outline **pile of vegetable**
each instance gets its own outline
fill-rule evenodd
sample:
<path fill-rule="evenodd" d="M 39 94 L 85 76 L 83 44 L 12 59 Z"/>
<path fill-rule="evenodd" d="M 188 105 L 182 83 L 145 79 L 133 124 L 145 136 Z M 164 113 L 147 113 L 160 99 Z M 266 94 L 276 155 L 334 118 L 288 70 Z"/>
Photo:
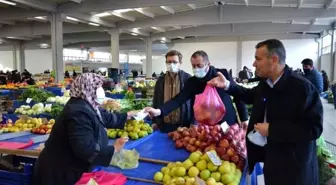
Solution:
<path fill-rule="evenodd" d="M 49 97 L 55 97 L 53 96 L 55 95 L 50 92 L 46 91 L 42 89 L 33 88 L 29 88 L 20 95 L 18 99 L 20 101 L 25 101 L 29 98 L 30 98 L 35 102 L 46 102 Z"/>
<path fill-rule="evenodd" d="M 64 96 L 57 96 L 55 97 L 49 97 L 47 100 L 47 102 L 53 103 L 57 103 L 63 105 L 65 105 L 70 99 L 70 97 Z"/>
<path fill-rule="evenodd" d="M 58 117 L 61 113 L 64 107 L 60 105 L 58 105 L 56 104 L 52 106 L 51 111 L 50 113 L 53 118 L 54 118 Z"/>
<path fill-rule="evenodd" d="M 51 106 L 44 106 L 43 103 L 38 103 L 36 104 L 31 107 L 28 105 L 23 105 L 16 109 L 15 112 L 15 113 L 25 115 L 38 115 L 44 113 L 50 113 L 52 109 Z"/>
<path fill-rule="evenodd" d="M 111 99 L 106 101 L 105 101 L 101 107 L 105 109 L 110 112 L 117 112 L 115 111 L 119 112 L 121 109 L 121 105 L 118 100 Z"/>

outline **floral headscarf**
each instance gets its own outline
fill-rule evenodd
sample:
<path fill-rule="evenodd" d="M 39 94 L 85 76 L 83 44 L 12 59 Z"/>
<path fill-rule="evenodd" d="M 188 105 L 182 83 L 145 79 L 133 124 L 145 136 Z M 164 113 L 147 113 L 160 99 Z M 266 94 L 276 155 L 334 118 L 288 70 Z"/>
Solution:
<path fill-rule="evenodd" d="M 97 109 L 99 104 L 95 101 L 97 99 L 96 90 L 100 87 L 102 86 L 104 78 L 101 76 L 97 74 L 91 73 L 84 73 L 79 76 L 76 77 L 71 86 L 70 92 L 70 96 L 72 97 L 85 99 L 87 101 L 91 104 L 93 108 Z"/>

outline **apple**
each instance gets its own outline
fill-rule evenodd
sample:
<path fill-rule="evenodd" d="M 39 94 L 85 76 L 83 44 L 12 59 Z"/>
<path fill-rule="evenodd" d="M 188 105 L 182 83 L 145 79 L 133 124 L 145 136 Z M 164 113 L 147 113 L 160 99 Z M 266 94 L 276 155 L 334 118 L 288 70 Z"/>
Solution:
<path fill-rule="evenodd" d="M 182 135 L 185 137 L 190 135 L 189 131 L 185 130 L 186 131 L 183 131 Z"/>
<path fill-rule="evenodd" d="M 218 132 L 214 130 L 213 129 L 210 133 L 211 136 L 215 137 L 216 136 Z"/>
<path fill-rule="evenodd" d="M 201 171 L 200 175 L 201 179 L 205 180 L 206 181 L 209 177 L 210 179 L 211 172 L 209 170 L 205 169 Z"/>
<path fill-rule="evenodd" d="M 197 148 L 195 146 L 191 146 L 190 148 L 190 152 L 195 152 Z"/>
<path fill-rule="evenodd" d="M 222 138 L 222 135 L 219 131 L 216 136 L 217 137 L 220 139 Z"/>
<path fill-rule="evenodd" d="M 230 157 L 234 156 L 235 154 L 235 153 L 234 149 L 230 147 L 227 151 L 227 155 Z"/>
<path fill-rule="evenodd" d="M 208 162 L 210 163 L 207 163 L 207 169 L 211 171 L 212 172 L 213 172 L 217 171 L 218 167 L 219 166 L 214 165 L 212 162 Z"/>
<path fill-rule="evenodd" d="M 198 140 L 194 143 L 196 147 L 199 147 L 201 144 L 202 143 Z"/>
<path fill-rule="evenodd" d="M 178 129 L 178 132 L 183 132 L 184 129 L 182 127 L 178 127 L 177 131 Z"/>
<path fill-rule="evenodd" d="M 221 141 L 220 139 L 219 146 L 223 148 L 228 148 L 230 144 L 229 143 L 227 139 L 222 139 Z"/>
<path fill-rule="evenodd" d="M 235 156 L 230 157 L 231 161 L 237 164 L 239 161 L 239 157 L 237 155 L 233 155 Z"/>
<path fill-rule="evenodd" d="M 215 136 L 214 138 L 213 136 L 213 141 L 217 143 L 219 142 L 219 138 Z"/>
<path fill-rule="evenodd" d="M 207 168 L 207 161 L 205 160 L 201 160 L 196 163 L 196 167 L 201 171 Z"/>
<path fill-rule="evenodd" d="M 233 139 L 233 135 L 229 134 L 227 136 L 226 134 L 226 138 L 228 141 L 232 141 Z"/>
<path fill-rule="evenodd" d="M 183 146 L 183 142 L 181 140 L 177 140 L 175 144 L 176 148 L 182 148 Z"/>
<path fill-rule="evenodd" d="M 188 174 L 190 177 L 194 177 L 198 176 L 198 175 L 200 172 L 198 168 L 194 166 L 193 166 L 188 170 Z"/>
<path fill-rule="evenodd" d="M 169 132 L 168 135 L 168 137 L 172 138 L 174 134 L 174 132 Z"/>
<path fill-rule="evenodd" d="M 187 136 L 182 139 L 189 142 L 190 138 L 191 137 Z"/>
<path fill-rule="evenodd" d="M 233 136 L 233 140 L 238 142 L 238 141 L 242 140 L 239 138 L 241 138 L 240 135 L 236 134 Z"/>
<path fill-rule="evenodd" d="M 209 185 L 217 185 L 216 179 L 212 177 L 211 177 L 207 179 L 206 184 Z"/>
<path fill-rule="evenodd" d="M 226 154 L 225 154 L 221 156 L 221 159 L 225 161 L 229 161 L 230 160 L 230 156 L 229 156 Z"/>
<path fill-rule="evenodd" d="M 226 155 L 226 149 L 222 147 L 217 147 L 216 149 L 216 153 L 220 156 L 224 155 L 225 153 Z"/>
<path fill-rule="evenodd" d="M 236 123 L 231 126 L 231 127 L 234 131 L 236 134 L 239 130 L 239 125 Z"/>
<path fill-rule="evenodd" d="M 175 141 L 181 138 L 181 135 L 179 133 L 175 133 L 173 137 L 174 142 Z"/>

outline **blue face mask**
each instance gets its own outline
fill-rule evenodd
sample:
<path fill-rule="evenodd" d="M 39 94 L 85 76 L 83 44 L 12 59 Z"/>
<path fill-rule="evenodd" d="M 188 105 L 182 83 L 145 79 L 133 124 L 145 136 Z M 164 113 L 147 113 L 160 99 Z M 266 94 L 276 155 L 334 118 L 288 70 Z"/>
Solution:
<path fill-rule="evenodd" d="M 202 67 L 204 68 L 193 68 L 193 72 L 196 77 L 199 78 L 204 78 L 205 77 L 207 73 L 206 68 L 207 70 L 207 66 Z"/>

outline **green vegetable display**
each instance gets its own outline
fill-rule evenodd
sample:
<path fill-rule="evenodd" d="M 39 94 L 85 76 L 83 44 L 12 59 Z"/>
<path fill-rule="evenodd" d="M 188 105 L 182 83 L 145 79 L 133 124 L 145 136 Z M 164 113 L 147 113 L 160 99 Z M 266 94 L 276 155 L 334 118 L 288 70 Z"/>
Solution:
<path fill-rule="evenodd" d="M 51 111 L 50 113 L 53 118 L 54 118 L 58 117 L 61 113 L 64 107 L 60 105 L 58 105 L 56 104 L 52 106 Z"/>
<path fill-rule="evenodd" d="M 18 99 L 20 101 L 26 101 L 28 97 L 29 98 L 32 98 L 32 101 L 37 102 L 46 102 L 46 100 L 50 97 L 54 97 L 55 95 L 50 92 L 46 91 L 42 89 L 33 88 L 29 88 L 20 95 Z"/>

